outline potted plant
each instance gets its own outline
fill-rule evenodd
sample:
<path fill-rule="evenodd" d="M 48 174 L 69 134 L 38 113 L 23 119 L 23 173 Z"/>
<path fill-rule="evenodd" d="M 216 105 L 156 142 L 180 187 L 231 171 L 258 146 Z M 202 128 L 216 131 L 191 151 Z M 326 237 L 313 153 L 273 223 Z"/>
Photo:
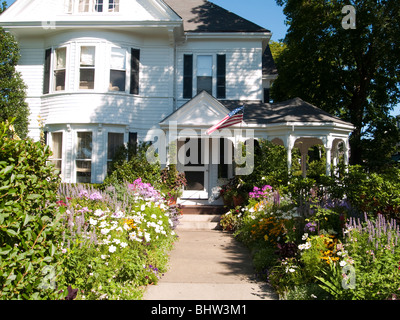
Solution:
<path fill-rule="evenodd" d="M 163 184 L 163 190 L 166 195 L 166 199 L 170 205 L 172 204 L 176 204 L 177 199 L 182 195 L 183 189 L 187 183 L 184 172 L 179 172 L 176 168 L 176 164 L 169 165 L 161 171 L 161 180 Z"/>

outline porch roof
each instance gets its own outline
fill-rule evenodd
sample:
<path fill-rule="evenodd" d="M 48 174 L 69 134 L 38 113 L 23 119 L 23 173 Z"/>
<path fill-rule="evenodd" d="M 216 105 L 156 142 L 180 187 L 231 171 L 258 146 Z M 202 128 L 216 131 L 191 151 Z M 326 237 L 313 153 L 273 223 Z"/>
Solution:
<path fill-rule="evenodd" d="M 299 98 L 295 98 L 284 102 L 274 103 L 263 103 L 259 101 L 222 100 L 218 101 L 231 111 L 245 103 L 244 122 L 250 125 L 264 125 L 281 123 L 296 122 L 312 123 L 315 122 L 324 122 L 335 123 L 352 127 L 352 124 L 332 115 L 327 112 L 308 103 Z"/>

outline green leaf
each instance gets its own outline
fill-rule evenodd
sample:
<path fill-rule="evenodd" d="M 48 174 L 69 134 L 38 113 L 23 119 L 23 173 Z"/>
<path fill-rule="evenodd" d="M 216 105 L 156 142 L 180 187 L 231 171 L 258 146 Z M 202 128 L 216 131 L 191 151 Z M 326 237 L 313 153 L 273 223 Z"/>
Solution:
<path fill-rule="evenodd" d="M 24 227 L 28 224 L 31 219 L 32 218 L 28 215 L 30 214 L 26 214 L 23 225 Z"/>
<path fill-rule="evenodd" d="M 4 175 L 6 175 L 14 169 L 15 165 L 9 165 L 11 166 L 7 166 L 7 167 L 0 171 L 0 175 L 6 176 Z"/>
<path fill-rule="evenodd" d="M 12 249 L 10 246 L 5 247 L 7 248 L 0 248 L 0 255 L 6 255 L 10 253 Z"/>
<path fill-rule="evenodd" d="M 15 230 L 11 229 L 7 229 L 6 231 L 9 235 L 13 236 L 17 236 L 17 232 Z"/>
<path fill-rule="evenodd" d="M 34 200 L 39 198 L 42 196 L 39 194 L 32 194 L 28 195 L 26 199 L 29 200 Z"/>

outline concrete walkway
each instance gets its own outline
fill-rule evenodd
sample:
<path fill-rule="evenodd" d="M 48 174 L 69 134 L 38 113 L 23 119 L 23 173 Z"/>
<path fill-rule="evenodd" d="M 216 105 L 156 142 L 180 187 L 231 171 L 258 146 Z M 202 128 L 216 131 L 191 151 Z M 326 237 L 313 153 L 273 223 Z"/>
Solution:
<path fill-rule="evenodd" d="M 180 238 L 170 256 L 170 266 L 169 270 L 157 285 L 148 287 L 144 295 L 144 300 L 274 300 L 278 298 L 266 283 L 256 281 L 249 251 L 242 244 L 235 240 L 231 234 L 214 230 L 190 230 L 178 228 L 176 231 Z"/>

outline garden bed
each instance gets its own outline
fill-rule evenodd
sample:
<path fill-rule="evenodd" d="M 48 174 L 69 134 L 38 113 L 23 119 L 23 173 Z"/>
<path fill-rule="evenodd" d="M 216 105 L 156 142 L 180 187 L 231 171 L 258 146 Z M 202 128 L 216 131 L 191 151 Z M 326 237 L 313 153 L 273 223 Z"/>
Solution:
<path fill-rule="evenodd" d="M 400 299 L 400 229 L 396 219 L 380 212 L 364 213 L 352 207 L 348 201 L 334 199 L 314 188 L 302 194 L 301 200 L 298 199 L 301 192 L 291 193 L 280 193 L 267 185 L 250 191 L 248 204 L 232 209 L 222 217 L 221 224 L 225 230 L 231 230 L 236 238 L 248 246 L 252 253 L 254 266 L 259 277 L 272 285 L 279 295 L 280 299 L 299 300 L 343 300 L 347 299 L 372 300 Z"/>

